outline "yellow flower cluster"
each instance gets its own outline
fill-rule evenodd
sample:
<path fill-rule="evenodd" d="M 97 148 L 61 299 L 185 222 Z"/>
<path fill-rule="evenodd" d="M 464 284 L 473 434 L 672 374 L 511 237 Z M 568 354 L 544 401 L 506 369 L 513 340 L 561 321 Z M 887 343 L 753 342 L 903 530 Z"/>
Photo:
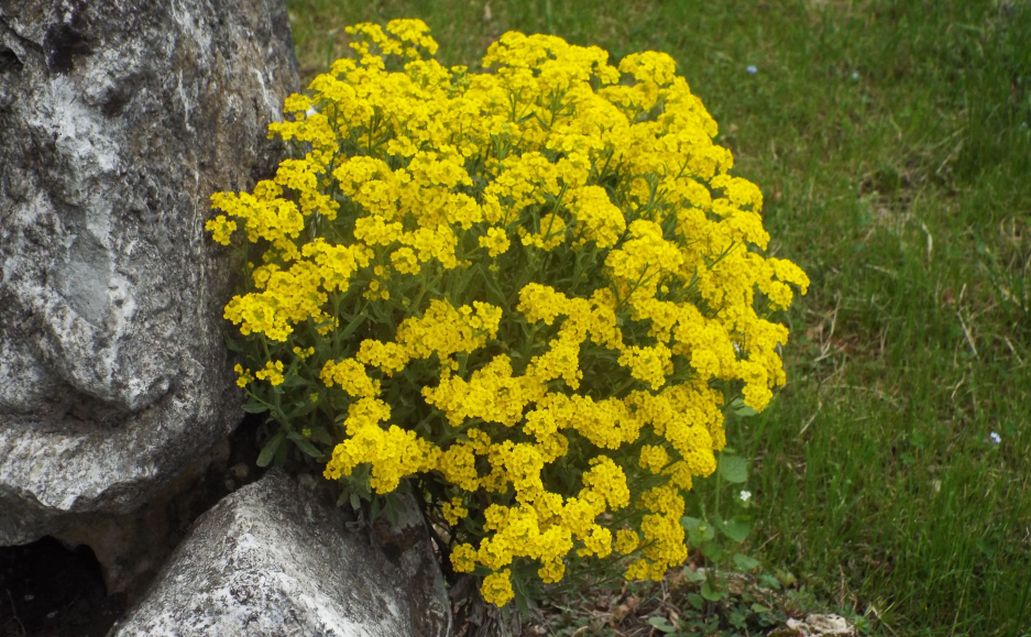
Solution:
<path fill-rule="evenodd" d="M 385 430 L 381 425 L 390 418 L 390 407 L 377 399 L 364 398 L 352 403 L 344 423 L 347 439 L 334 448 L 331 459 L 324 472 L 327 479 L 338 479 L 342 476 L 349 475 L 358 465 L 367 464 L 371 467 L 370 486 L 379 493 L 388 493 L 396 489 L 402 479 L 410 475 L 435 469 L 438 463 L 439 451 L 433 444 L 417 436 L 415 432 L 390 424 Z"/>
<path fill-rule="evenodd" d="M 349 27 L 355 57 L 342 59 L 284 104 L 287 120 L 270 125 L 270 134 L 292 144 L 296 153 L 250 192 L 213 194 L 214 216 L 206 225 L 214 241 L 251 250 L 245 288 L 225 305 L 225 317 L 240 329 L 247 368 L 237 367 L 239 383 L 291 431 L 322 432 L 332 443 L 323 474 L 383 495 L 411 476 L 434 482 L 435 510 L 455 540 L 450 559 L 455 571 L 482 574 L 481 592 L 488 602 L 504 606 L 529 578 L 558 583 L 569 568 L 595 559 L 620 563 L 627 579 L 656 579 L 686 559 L 683 494 L 695 478 L 715 471 L 715 453 L 725 445 L 723 405 L 735 396 L 759 411 L 786 380 L 779 352 L 789 333 L 768 314 L 786 308 L 809 281 L 791 261 L 763 256 L 770 238 L 761 224 L 762 194 L 754 184 L 730 174 L 732 154 L 714 143 L 716 124 L 666 54 L 634 53 L 613 66 L 603 49 L 570 45 L 557 37 L 507 33 L 488 48 L 480 72 L 444 67 L 432 57 L 438 46 L 418 19 Z"/>

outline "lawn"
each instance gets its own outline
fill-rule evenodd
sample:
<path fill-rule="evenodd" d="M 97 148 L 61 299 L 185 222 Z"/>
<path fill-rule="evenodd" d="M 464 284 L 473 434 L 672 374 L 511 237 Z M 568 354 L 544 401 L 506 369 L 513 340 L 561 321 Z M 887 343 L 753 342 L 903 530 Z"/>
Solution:
<path fill-rule="evenodd" d="M 578 44 L 597 44 L 618 57 L 644 48 L 668 52 L 721 126 L 718 142 L 734 152 L 736 173 L 762 186 L 772 253 L 799 262 L 813 280 L 810 292 L 787 316 L 793 339 L 785 351 L 790 383 L 763 414 L 729 423 L 729 443 L 752 464 L 747 484 L 724 485 L 724 500 L 749 489 L 755 523 L 748 547 L 766 572 L 788 572 L 830 607 L 863 619 L 870 635 L 1031 635 L 1031 253 L 1031 3 L 1025 1 L 874 2 L 831 0 L 702 3 L 691 1 L 348 2 L 329 0 L 290 0 L 288 4 L 303 77 L 309 78 L 346 51 L 344 24 L 419 16 L 431 25 L 445 63 L 476 63 L 488 42 L 507 30 L 552 33 Z M 714 501 L 715 483 L 699 484 L 699 501 Z"/>

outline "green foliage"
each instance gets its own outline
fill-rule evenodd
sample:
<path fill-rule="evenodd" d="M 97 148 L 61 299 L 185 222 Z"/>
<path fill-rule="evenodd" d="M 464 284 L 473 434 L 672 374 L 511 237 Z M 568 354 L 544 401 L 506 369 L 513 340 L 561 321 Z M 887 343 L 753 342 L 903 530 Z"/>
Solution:
<path fill-rule="evenodd" d="M 719 602 L 729 595 L 720 572 L 748 573 L 755 571 L 760 565 L 760 561 L 746 553 L 746 542 L 752 530 L 752 493 L 744 488 L 748 478 L 748 462 L 728 447 L 720 455 L 716 472 L 713 477 L 698 486 L 690 503 L 694 509 L 700 510 L 700 517 L 685 516 L 682 520 L 690 547 L 698 552 L 707 566 L 699 594 L 704 601 Z M 733 495 L 725 494 L 729 487 L 734 489 Z"/>

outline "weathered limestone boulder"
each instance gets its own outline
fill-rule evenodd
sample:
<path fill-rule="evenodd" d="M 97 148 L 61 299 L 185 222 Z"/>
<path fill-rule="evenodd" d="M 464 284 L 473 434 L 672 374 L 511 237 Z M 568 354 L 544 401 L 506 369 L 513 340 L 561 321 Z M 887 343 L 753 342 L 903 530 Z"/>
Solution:
<path fill-rule="evenodd" d="M 223 341 L 221 310 L 233 268 L 205 237 L 202 228 L 211 191 L 247 187 L 276 164 L 264 134 L 267 123 L 278 117 L 280 101 L 298 82 L 284 0 L 169 0 L 165 2 L 58 0 L 0 0 L 0 545 L 25 542 L 73 526 L 81 514 L 130 511 L 161 490 L 237 424 L 240 412 Z"/>
<path fill-rule="evenodd" d="M 184 637 L 207 635 L 318 635 L 348 637 L 443 637 L 452 633 L 448 595 L 421 516 L 413 507 L 386 533 L 379 533 L 372 542 L 367 531 L 349 530 L 348 517 L 316 488 L 300 486 L 294 479 L 275 471 L 226 497 L 199 519 L 187 539 L 177 548 L 142 599 L 111 632 L 112 637 L 175 635 Z"/>

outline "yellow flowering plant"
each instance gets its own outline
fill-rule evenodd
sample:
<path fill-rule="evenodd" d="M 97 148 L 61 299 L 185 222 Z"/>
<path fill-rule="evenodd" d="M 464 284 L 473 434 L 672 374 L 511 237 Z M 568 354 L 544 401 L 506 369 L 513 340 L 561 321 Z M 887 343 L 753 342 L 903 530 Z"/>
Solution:
<path fill-rule="evenodd" d="M 410 483 L 442 538 L 452 571 L 480 576 L 482 598 L 497 606 L 563 578 L 568 568 L 616 565 L 628 580 L 657 579 L 686 559 L 683 497 L 695 477 L 712 473 L 724 442 L 724 415 L 733 403 L 761 412 L 785 378 L 779 348 L 788 338 L 787 327 L 769 320 L 809 284 L 804 272 L 790 261 L 763 256 L 769 239 L 760 215 L 763 199 L 758 186 L 731 174 L 732 153 L 712 142 L 718 126 L 664 53 L 631 53 L 614 66 L 603 49 L 570 45 L 558 37 L 508 32 L 489 47 L 478 71 L 439 64 L 427 25 L 415 19 L 349 27 L 354 52 L 284 102 L 285 121 L 270 124 L 269 134 L 290 144 L 295 152 L 249 192 L 216 192 L 207 228 L 215 242 L 247 252 L 246 285 L 225 305 L 225 317 L 238 329 L 238 384 L 248 393 L 248 410 L 266 412 L 277 430 L 261 455 L 264 464 L 295 449 L 320 462 L 326 479 L 342 481 L 347 493 L 379 499 Z"/>

